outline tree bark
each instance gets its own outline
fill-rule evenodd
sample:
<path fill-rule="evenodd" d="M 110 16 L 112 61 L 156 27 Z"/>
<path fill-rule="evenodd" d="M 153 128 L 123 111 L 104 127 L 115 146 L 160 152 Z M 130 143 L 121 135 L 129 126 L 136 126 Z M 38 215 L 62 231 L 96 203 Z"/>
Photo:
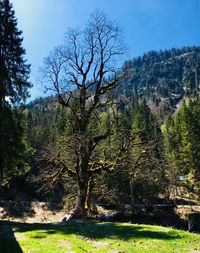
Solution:
<path fill-rule="evenodd" d="M 86 217 L 88 213 L 88 201 L 87 203 L 88 197 L 88 180 L 79 179 L 77 183 L 78 187 L 78 194 L 75 209 L 71 212 L 69 218 L 68 216 L 68 220 L 77 219 L 81 219 Z"/>
<path fill-rule="evenodd" d="M 74 150 L 76 161 L 73 169 L 76 178 L 78 194 L 75 208 L 71 214 L 69 219 L 81 218 L 87 215 L 91 207 L 90 202 L 90 198 L 92 187 L 92 174 L 94 175 L 95 168 L 90 169 L 90 163 L 92 159 L 92 152 L 101 140 L 107 139 L 108 134 L 102 135 L 97 138 L 89 131 L 89 124 L 93 118 L 96 118 L 96 111 L 101 110 L 98 108 L 104 108 L 110 104 L 111 101 L 110 94 L 107 98 L 106 94 L 114 88 L 116 83 L 124 78 L 124 74 L 120 75 L 118 67 L 113 65 L 113 61 L 117 55 L 119 56 L 124 53 L 124 48 L 121 39 L 121 33 L 119 28 L 112 21 L 108 20 L 104 13 L 97 11 L 91 17 L 89 24 L 83 32 L 72 30 L 67 34 L 67 43 L 64 47 L 60 47 L 56 49 L 46 58 L 43 70 L 44 79 L 45 83 L 51 83 L 53 90 L 57 93 L 59 103 L 72 112 L 75 124 L 73 128 L 74 137 L 76 144 Z M 63 89 L 60 85 L 60 75 L 65 75 L 65 80 L 76 87 L 67 89 L 63 93 Z M 97 169 L 101 171 L 104 165 L 108 169 L 109 165 L 103 164 Z M 108 76 L 112 77 L 111 81 Z"/>

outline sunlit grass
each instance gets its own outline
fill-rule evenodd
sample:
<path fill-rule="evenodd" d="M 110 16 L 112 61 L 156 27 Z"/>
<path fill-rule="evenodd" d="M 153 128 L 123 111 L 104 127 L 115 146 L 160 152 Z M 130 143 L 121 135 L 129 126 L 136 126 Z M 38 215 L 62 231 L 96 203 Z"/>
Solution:
<path fill-rule="evenodd" d="M 19 245 L 24 253 L 34 252 L 37 253 L 81 253 L 85 252 L 104 253 L 126 253 L 130 252 L 153 253 L 160 252 L 158 253 L 185 252 L 194 252 L 200 250 L 200 235 L 174 229 L 157 226 L 139 225 L 135 225 L 127 223 L 110 223 L 84 222 L 74 222 L 58 225 L 32 224 L 17 224 L 13 225 L 14 233 Z M 15 241 L 11 241 L 6 245 L 11 245 Z M 6 251 L 9 252 L 16 253 L 21 251 Z"/>

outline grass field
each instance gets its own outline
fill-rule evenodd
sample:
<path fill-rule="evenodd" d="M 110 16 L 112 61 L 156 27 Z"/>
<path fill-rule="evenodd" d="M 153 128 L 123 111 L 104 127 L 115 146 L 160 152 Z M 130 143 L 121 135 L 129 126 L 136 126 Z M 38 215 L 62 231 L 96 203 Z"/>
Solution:
<path fill-rule="evenodd" d="M 135 225 L 127 223 L 103 223 L 84 221 L 74 221 L 63 224 L 54 225 L 50 224 L 24 224 L 20 223 L 8 225 L 3 225 L 5 230 L 4 235 L 0 235 L 0 253 L 7 253 L 78 253 L 91 252 L 98 253 L 126 253 L 130 252 L 153 253 L 159 252 L 166 253 L 179 252 L 200 253 L 200 235 L 164 227 L 143 225 Z M 10 232 L 6 231 L 6 226 L 10 228 Z"/>

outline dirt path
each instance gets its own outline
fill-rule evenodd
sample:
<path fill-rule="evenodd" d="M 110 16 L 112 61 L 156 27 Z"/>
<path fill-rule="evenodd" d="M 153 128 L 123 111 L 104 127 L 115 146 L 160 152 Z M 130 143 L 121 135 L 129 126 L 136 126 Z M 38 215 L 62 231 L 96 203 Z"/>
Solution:
<path fill-rule="evenodd" d="M 18 222 L 33 223 L 35 222 L 39 223 L 60 222 L 66 214 L 67 210 L 63 209 L 63 207 L 57 204 L 53 203 L 46 202 L 26 201 L 0 201 L 0 220 L 7 221 L 14 221 Z"/>

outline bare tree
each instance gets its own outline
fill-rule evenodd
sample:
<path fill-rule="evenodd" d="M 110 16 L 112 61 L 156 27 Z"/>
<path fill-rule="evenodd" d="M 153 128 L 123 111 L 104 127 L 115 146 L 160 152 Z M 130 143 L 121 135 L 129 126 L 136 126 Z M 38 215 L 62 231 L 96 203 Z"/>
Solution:
<path fill-rule="evenodd" d="M 127 149 L 127 145 L 122 147 L 117 154 L 114 162 L 108 162 L 105 155 L 104 159 L 94 159 L 94 152 L 99 143 L 104 140 L 110 135 L 109 130 L 102 134 L 92 135 L 88 135 L 88 128 L 91 121 L 94 117 L 98 117 L 98 110 L 112 103 L 110 92 L 116 85 L 124 77 L 117 67 L 117 58 L 124 53 L 124 45 L 121 40 L 121 32 L 118 26 L 107 18 L 105 14 L 97 10 L 92 16 L 84 31 L 71 29 L 67 32 L 64 45 L 55 48 L 45 60 L 42 70 L 43 81 L 47 84 L 46 88 L 56 92 L 59 103 L 63 106 L 69 109 L 76 125 L 73 129 L 72 136 L 63 140 L 60 140 L 61 148 L 58 153 L 55 164 L 61 169 L 54 174 L 54 178 L 61 176 L 66 172 L 76 180 L 78 190 L 76 207 L 72 214 L 73 218 L 82 217 L 87 214 L 89 206 L 89 195 L 91 191 L 92 181 L 93 176 L 103 170 L 110 171 L 114 169 L 119 161 L 122 157 L 123 152 Z M 73 153 L 72 158 L 64 157 L 62 148 L 62 144 L 68 147 Z"/>

